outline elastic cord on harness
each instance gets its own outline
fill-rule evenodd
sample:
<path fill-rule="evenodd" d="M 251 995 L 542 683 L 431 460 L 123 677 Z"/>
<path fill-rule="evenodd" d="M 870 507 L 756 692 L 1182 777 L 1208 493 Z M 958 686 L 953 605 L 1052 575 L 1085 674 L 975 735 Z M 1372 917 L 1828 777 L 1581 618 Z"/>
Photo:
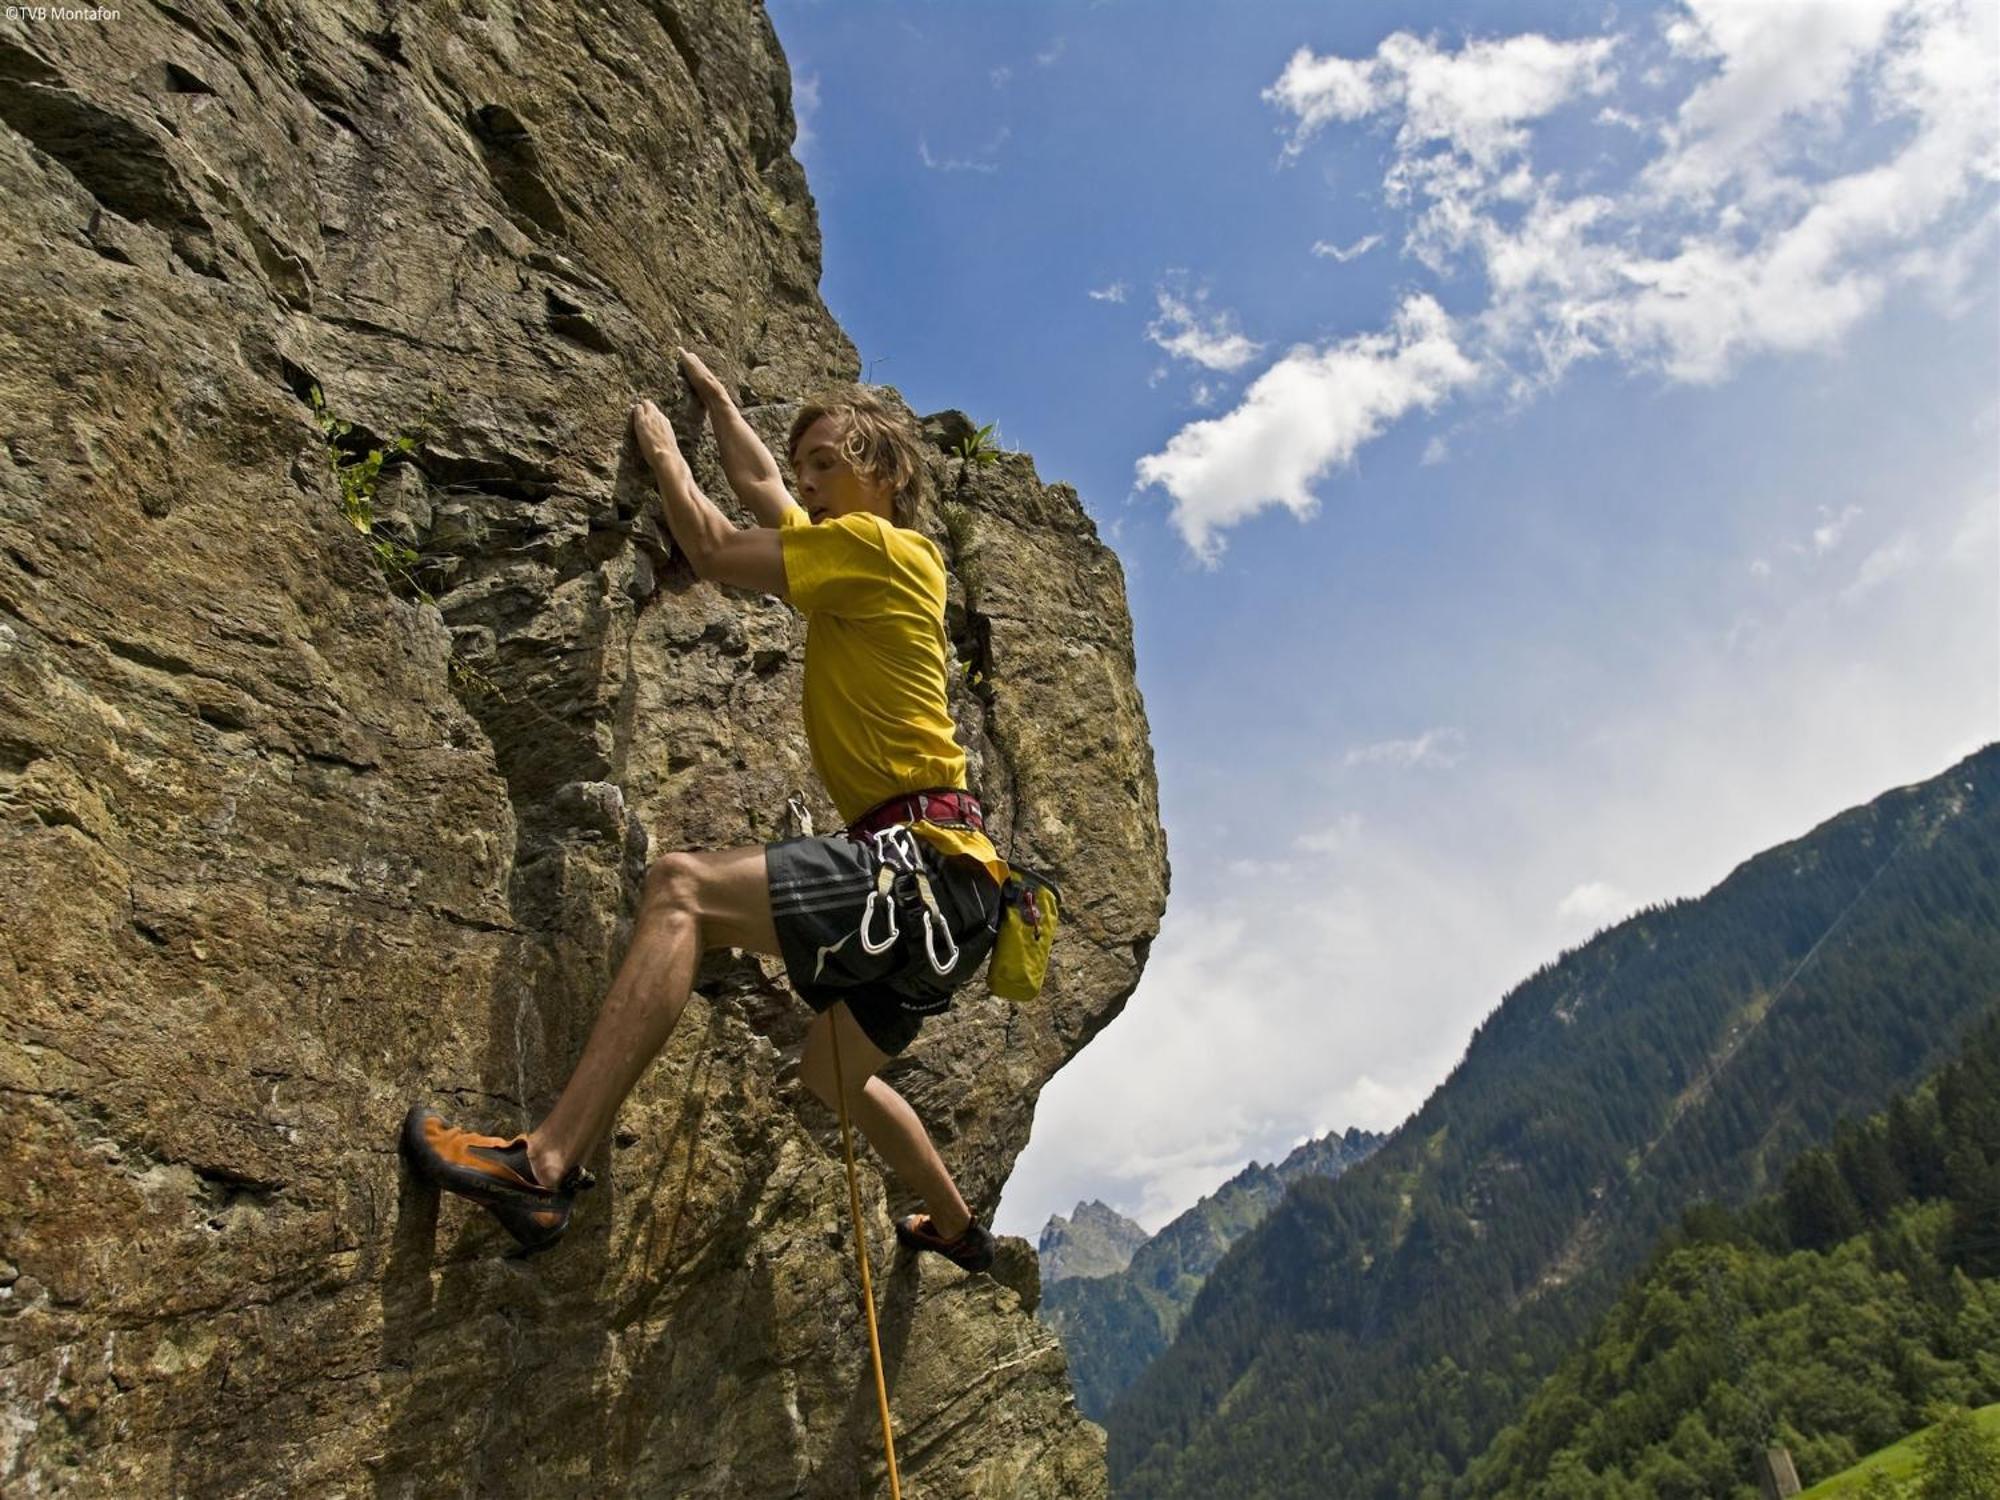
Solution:
<path fill-rule="evenodd" d="M 828 1024 L 836 1086 L 836 1092 L 855 1241 L 870 1350 L 881 1421 L 891 1500 L 901 1500 L 900 1484 L 876 1317 L 866 1239 L 864 1232 L 857 1174 L 838 1043 L 839 1019 L 829 1011 Z"/>

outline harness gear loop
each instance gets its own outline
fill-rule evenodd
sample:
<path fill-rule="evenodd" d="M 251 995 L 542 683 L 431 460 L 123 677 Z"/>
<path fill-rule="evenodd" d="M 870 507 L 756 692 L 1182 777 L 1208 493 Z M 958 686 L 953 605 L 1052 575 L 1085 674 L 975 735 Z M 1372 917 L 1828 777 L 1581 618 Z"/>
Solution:
<path fill-rule="evenodd" d="M 856 1167 L 841 1064 L 837 1018 L 831 1009 L 828 1016 L 838 1107 L 853 1226 L 871 1356 L 883 1436 L 891 1500 L 902 1500 L 874 1302 L 866 1239 L 864 1233 Z"/>

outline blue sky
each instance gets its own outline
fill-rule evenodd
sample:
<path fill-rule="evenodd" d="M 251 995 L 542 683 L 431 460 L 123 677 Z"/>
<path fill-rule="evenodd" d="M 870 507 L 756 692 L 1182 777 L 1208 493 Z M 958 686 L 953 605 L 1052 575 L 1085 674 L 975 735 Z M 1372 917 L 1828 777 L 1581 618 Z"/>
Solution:
<path fill-rule="evenodd" d="M 1093 1196 L 1155 1227 L 1239 1167 L 1329 1128 L 1394 1126 L 1451 1067 L 1475 1023 L 1532 968 L 1646 902 L 1702 892 L 1743 859 L 1889 787 L 1926 777 L 2000 733 L 2000 26 L 1986 8 L 1934 0 L 1653 7 L 891 3 L 773 0 L 825 242 L 823 297 L 857 343 L 869 378 L 896 386 L 918 412 L 960 407 L 1078 492 L 1125 565 L 1174 869 L 1173 897 L 1146 977 L 1124 1015 L 1050 1084 L 998 1218 L 1019 1234 Z"/>

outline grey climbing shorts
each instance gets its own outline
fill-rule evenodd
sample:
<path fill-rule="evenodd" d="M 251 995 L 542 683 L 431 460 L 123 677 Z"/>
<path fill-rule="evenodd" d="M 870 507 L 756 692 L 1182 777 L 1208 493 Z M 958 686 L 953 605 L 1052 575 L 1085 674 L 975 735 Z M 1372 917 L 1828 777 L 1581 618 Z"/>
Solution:
<path fill-rule="evenodd" d="M 954 990 L 973 975 L 992 949 L 1001 916 L 1000 890 L 983 863 L 964 855 L 947 855 L 899 825 L 858 839 L 842 835 L 784 840 L 766 846 L 771 911 L 788 977 L 799 994 L 816 1013 L 844 1000 L 866 1036 L 885 1054 L 900 1054 L 916 1036 L 925 1016 L 948 1009 Z M 924 900 L 918 873 L 927 878 L 935 909 Z"/>

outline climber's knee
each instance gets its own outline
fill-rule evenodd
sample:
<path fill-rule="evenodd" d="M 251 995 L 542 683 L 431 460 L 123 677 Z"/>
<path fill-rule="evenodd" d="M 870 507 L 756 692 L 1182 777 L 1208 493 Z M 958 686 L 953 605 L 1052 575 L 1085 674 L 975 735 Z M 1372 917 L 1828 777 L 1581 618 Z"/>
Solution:
<path fill-rule="evenodd" d="M 763 846 L 755 845 L 735 849 L 670 852 L 652 861 L 646 869 L 641 914 L 656 919 L 692 918 L 704 949 L 729 947 L 775 955 L 781 952 L 770 909 L 766 858 Z"/>
<path fill-rule="evenodd" d="M 691 915 L 698 915 L 703 872 L 697 855 L 686 852 L 672 852 L 652 860 L 646 868 L 642 902 L 650 910 L 671 910 Z"/>

